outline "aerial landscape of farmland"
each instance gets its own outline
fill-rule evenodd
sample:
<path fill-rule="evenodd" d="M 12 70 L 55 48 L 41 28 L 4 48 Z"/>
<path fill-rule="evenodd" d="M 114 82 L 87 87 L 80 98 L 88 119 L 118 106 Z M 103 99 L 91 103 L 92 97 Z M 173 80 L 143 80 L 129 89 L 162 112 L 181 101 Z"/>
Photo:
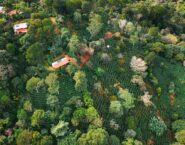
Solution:
<path fill-rule="evenodd" d="M 181 0 L 0 0 L 0 145 L 185 145 L 185 2 Z"/>

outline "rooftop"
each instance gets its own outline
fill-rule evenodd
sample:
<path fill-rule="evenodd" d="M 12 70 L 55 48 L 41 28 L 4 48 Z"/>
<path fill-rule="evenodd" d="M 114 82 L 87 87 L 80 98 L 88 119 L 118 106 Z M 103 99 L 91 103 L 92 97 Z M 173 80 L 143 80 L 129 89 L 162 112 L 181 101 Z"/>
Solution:
<path fill-rule="evenodd" d="M 74 59 L 72 58 L 67 55 L 65 55 L 65 57 L 58 60 L 52 63 L 52 67 L 56 69 L 57 68 L 58 68 L 67 64 L 72 60 Z"/>

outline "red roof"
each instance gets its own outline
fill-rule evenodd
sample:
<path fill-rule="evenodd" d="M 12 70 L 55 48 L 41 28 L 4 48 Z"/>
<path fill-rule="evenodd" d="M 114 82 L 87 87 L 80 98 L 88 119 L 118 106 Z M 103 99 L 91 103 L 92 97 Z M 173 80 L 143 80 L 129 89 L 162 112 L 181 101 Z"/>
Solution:
<path fill-rule="evenodd" d="M 9 16 L 14 15 L 20 13 L 16 10 L 13 10 L 8 13 Z"/>
<path fill-rule="evenodd" d="M 72 58 L 67 55 L 65 55 L 65 57 L 57 61 L 52 63 L 52 67 L 56 69 L 57 68 L 58 68 L 67 64 L 74 59 Z"/>
<path fill-rule="evenodd" d="M 111 32 L 106 32 L 104 36 L 105 39 L 111 39 L 113 37 L 113 33 Z"/>
<path fill-rule="evenodd" d="M 14 32 L 17 33 L 24 33 L 28 32 L 28 29 L 18 29 Z"/>
<path fill-rule="evenodd" d="M 81 67 L 82 66 L 89 60 L 90 56 L 89 52 L 84 53 L 82 56 L 80 56 Z"/>

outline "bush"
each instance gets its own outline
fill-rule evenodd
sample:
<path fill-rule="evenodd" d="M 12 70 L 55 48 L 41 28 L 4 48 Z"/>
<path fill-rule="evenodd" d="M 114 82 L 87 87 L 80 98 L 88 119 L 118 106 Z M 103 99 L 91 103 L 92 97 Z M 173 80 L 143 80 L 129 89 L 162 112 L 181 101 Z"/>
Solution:
<path fill-rule="evenodd" d="M 74 76 L 73 79 L 76 81 L 75 86 L 76 91 L 83 92 L 81 91 L 86 91 L 87 87 L 87 83 L 86 74 L 85 73 L 81 71 L 77 71 Z"/>
<path fill-rule="evenodd" d="M 68 124 L 68 122 L 60 121 L 59 122 L 55 127 L 54 125 L 51 129 L 51 134 L 52 134 L 57 137 L 61 137 L 65 135 L 67 133 L 69 128 L 68 127 L 69 122 Z"/>
<path fill-rule="evenodd" d="M 167 127 L 165 123 L 164 122 L 164 121 L 157 119 L 159 118 L 154 117 L 152 118 L 151 119 L 149 123 L 149 127 L 152 131 L 156 133 L 157 136 L 161 136 L 164 132 L 165 131 L 167 130 Z"/>
<path fill-rule="evenodd" d="M 174 35 L 172 34 L 167 34 L 167 35 L 162 37 L 162 39 L 165 43 L 170 44 L 176 44 L 178 42 L 178 38 Z"/>
<path fill-rule="evenodd" d="M 174 131 L 178 131 L 183 130 L 185 129 L 185 120 L 176 120 L 176 121 L 172 123 L 172 128 Z"/>
<path fill-rule="evenodd" d="M 82 135 L 78 140 L 78 145 L 88 145 L 86 144 L 93 145 L 109 145 L 108 140 L 109 136 L 106 130 L 102 129 L 103 128 L 100 128 L 96 129 L 89 129 L 87 133 L 82 134 Z"/>
<path fill-rule="evenodd" d="M 159 42 L 154 42 L 156 43 L 153 43 L 150 50 L 151 50 L 157 53 L 162 52 L 164 51 L 165 45 L 163 43 Z"/>
<path fill-rule="evenodd" d="M 113 114 L 114 114 L 119 117 L 123 115 L 123 109 L 120 101 L 111 101 L 110 107 L 109 108 L 109 112 Z"/>
<path fill-rule="evenodd" d="M 114 135 L 111 135 L 110 138 L 110 145 L 121 145 L 120 141 L 118 137 Z"/>
<path fill-rule="evenodd" d="M 88 122 L 92 122 L 94 120 L 99 117 L 99 115 L 97 111 L 94 107 L 89 107 L 86 112 L 86 117 L 88 121 Z"/>
<path fill-rule="evenodd" d="M 131 108 L 135 107 L 134 100 L 135 102 L 135 99 L 133 95 L 134 94 L 132 94 L 127 90 L 129 89 L 124 89 L 120 88 L 117 95 L 118 95 L 118 97 L 120 100 L 123 107 L 127 110 L 131 109 Z"/>
<path fill-rule="evenodd" d="M 27 118 L 27 114 L 25 110 L 24 112 L 24 109 L 19 109 L 21 110 L 18 110 L 17 114 L 17 118 L 20 120 L 25 120 Z"/>
<path fill-rule="evenodd" d="M 83 100 L 85 104 L 86 107 L 90 107 L 93 106 L 93 99 L 91 97 L 89 92 L 85 92 L 83 96 Z"/>
<path fill-rule="evenodd" d="M 180 145 L 183 144 L 181 145 L 185 144 L 185 130 L 180 130 L 182 131 L 177 132 L 175 135 L 176 140 L 178 141 Z"/>
<path fill-rule="evenodd" d="M 66 0 L 66 7 L 68 11 L 69 12 L 73 12 L 77 9 L 80 9 L 82 4 L 82 0 Z"/>
<path fill-rule="evenodd" d="M 185 57 L 183 53 L 179 53 L 175 55 L 175 59 L 178 61 L 183 61 Z"/>
<path fill-rule="evenodd" d="M 15 54 L 15 45 L 11 43 L 8 43 L 6 46 L 7 51 L 12 54 Z"/>
<path fill-rule="evenodd" d="M 30 145 L 32 142 L 32 131 L 26 130 L 24 130 L 20 132 L 17 137 L 16 140 L 17 145 Z"/>
<path fill-rule="evenodd" d="M 144 60 L 149 64 L 154 60 L 156 56 L 155 52 L 151 51 L 153 52 L 149 52 L 145 57 Z"/>
<path fill-rule="evenodd" d="M 72 117 L 71 121 L 74 126 L 78 126 L 81 120 L 82 122 L 86 117 L 86 109 L 81 107 L 81 108 L 76 109 L 73 113 L 73 117 Z"/>
<path fill-rule="evenodd" d="M 45 114 L 44 110 L 40 109 L 37 109 L 37 111 L 36 109 L 31 117 L 31 126 L 35 127 L 37 127 L 35 126 L 40 127 L 40 125 L 43 125 Z"/>
<path fill-rule="evenodd" d="M 134 117 L 132 116 L 130 116 L 126 118 L 127 125 L 129 129 L 136 129 L 137 127 L 136 121 Z"/>

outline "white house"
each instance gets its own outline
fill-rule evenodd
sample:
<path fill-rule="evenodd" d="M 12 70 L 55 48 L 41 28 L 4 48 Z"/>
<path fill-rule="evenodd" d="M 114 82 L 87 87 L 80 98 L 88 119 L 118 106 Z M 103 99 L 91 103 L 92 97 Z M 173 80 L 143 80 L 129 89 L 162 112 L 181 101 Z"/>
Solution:
<path fill-rule="evenodd" d="M 3 14 L 5 13 L 5 8 L 1 6 L 0 7 L 0 13 L 4 13 Z"/>
<path fill-rule="evenodd" d="M 27 26 L 28 28 L 27 23 L 22 23 L 14 25 L 14 27 L 13 28 L 15 33 L 26 33 L 28 31 L 27 28 Z"/>

